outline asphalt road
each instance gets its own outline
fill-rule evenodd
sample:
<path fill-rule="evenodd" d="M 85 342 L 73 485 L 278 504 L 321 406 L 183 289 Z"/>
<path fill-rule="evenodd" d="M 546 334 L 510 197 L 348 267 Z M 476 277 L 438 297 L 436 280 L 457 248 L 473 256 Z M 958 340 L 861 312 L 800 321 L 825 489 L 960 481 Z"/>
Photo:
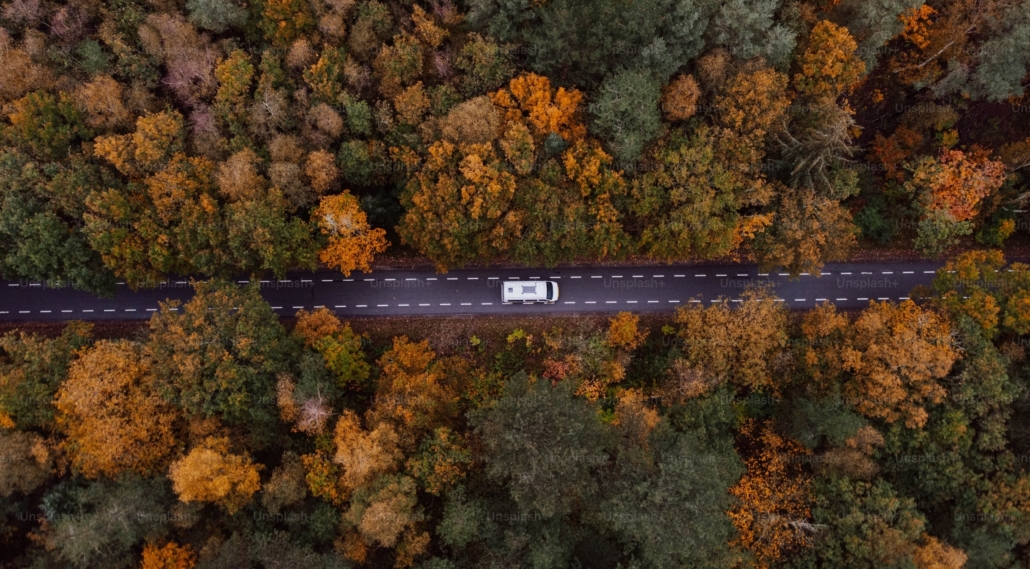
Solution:
<path fill-rule="evenodd" d="M 328 271 L 290 274 L 286 280 L 260 280 L 262 294 L 279 314 L 290 315 L 303 308 L 309 310 L 324 306 L 343 316 L 448 315 L 465 314 L 526 314 L 623 311 L 644 312 L 670 311 L 688 302 L 710 303 L 724 297 L 738 302 L 743 289 L 752 284 L 770 283 L 778 298 L 790 309 L 810 308 L 821 302 L 831 302 L 842 308 L 865 307 L 870 300 L 905 300 L 916 285 L 929 285 L 940 262 L 901 262 L 860 264 L 829 264 L 820 277 L 804 274 L 793 281 L 783 272 L 762 273 L 753 265 L 664 266 L 597 268 L 455 270 L 444 275 L 428 271 L 401 271 L 387 270 L 352 274 L 350 278 Z M 0 281 L 0 320 L 15 321 L 103 320 L 147 319 L 166 299 L 188 300 L 193 291 L 187 280 L 170 280 L 156 288 L 133 291 L 123 284 L 113 298 L 101 298 L 69 288 L 54 288 L 42 283 Z M 500 283 L 505 280 L 536 280 L 553 280 L 560 285 L 560 298 L 555 305 L 501 305 Z"/>

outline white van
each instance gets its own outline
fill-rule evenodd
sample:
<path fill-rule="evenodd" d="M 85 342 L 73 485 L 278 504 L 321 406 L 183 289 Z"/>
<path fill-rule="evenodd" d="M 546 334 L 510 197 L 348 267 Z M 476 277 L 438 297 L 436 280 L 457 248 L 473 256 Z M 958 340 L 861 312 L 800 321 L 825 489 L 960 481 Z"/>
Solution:
<path fill-rule="evenodd" d="M 547 304 L 552 304 L 557 301 L 559 294 L 558 284 L 552 281 L 502 281 L 502 304 L 532 304 L 536 303 Z"/>

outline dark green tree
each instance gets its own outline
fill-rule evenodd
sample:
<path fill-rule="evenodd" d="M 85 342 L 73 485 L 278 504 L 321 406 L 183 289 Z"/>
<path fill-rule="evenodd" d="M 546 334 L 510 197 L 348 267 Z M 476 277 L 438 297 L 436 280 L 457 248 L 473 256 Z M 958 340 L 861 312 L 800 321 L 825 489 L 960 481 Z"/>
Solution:
<path fill-rule="evenodd" d="M 472 0 L 470 18 L 474 23 L 486 27 L 494 37 L 506 42 L 513 41 L 525 43 L 529 69 L 580 87 L 595 87 L 606 77 L 622 69 L 647 69 L 662 82 L 700 52 L 704 46 L 702 35 L 714 10 L 714 3 L 707 0 L 645 0 L 628 5 L 618 0 L 557 0 L 541 4 L 526 0 Z"/>
<path fill-rule="evenodd" d="M 612 469 L 602 479 L 603 494 L 594 514 L 598 525 L 616 534 L 643 566 L 657 568 L 679 566 L 716 567 L 729 563 L 729 551 L 726 545 L 733 537 L 734 529 L 725 513 L 733 503 L 727 491 L 743 473 L 743 465 L 733 448 L 731 438 L 724 438 L 721 445 L 711 447 L 692 432 L 679 433 L 661 424 L 651 435 L 646 445 L 626 445 L 621 447 Z"/>
<path fill-rule="evenodd" d="M 619 70 L 601 84 L 597 100 L 590 107 L 593 117 L 593 130 L 607 142 L 618 164 L 625 167 L 639 158 L 645 146 L 661 132 L 661 116 L 658 103 L 661 93 L 661 80 L 657 78 L 647 69 Z"/>
<path fill-rule="evenodd" d="M 114 481 L 97 481 L 85 486 L 78 485 L 75 480 L 68 480 L 54 488 L 42 500 L 42 510 L 47 519 L 51 520 L 49 530 L 45 535 L 48 545 L 54 547 L 62 562 L 77 567 L 99 567 L 123 568 L 133 566 L 135 562 L 134 548 L 146 539 L 158 539 L 167 531 L 168 509 L 172 500 L 168 482 L 164 478 L 148 479 L 129 477 Z"/>
<path fill-rule="evenodd" d="M 608 461 L 606 434 L 595 407 L 583 399 L 572 396 L 573 382 L 563 382 L 552 388 L 546 381 L 532 379 L 523 372 L 509 379 L 504 388 L 504 394 L 494 407 L 476 412 L 472 419 L 475 431 L 482 439 L 484 445 L 486 472 L 491 479 L 508 485 L 511 496 L 523 512 L 539 514 L 546 518 L 568 513 L 575 504 L 594 495 L 597 489 L 590 472 Z"/>
<path fill-rule="evenodd" d="M 246 8 L 240 6 L 230 0 L 188 0 L 186 6 L 191 21 L 200 28 L 220 33 L 230 28 L 240 28 L 246 23 L 248 16 Z"/>

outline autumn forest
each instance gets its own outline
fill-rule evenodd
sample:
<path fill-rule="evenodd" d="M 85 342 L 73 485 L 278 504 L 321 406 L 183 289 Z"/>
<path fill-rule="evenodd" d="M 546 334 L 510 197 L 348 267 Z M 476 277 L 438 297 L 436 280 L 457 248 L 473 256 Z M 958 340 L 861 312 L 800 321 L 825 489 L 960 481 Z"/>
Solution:
<path fill-rule="evenodd" d="M 350 568 L 858 568 L 937 569 L 1030 567 L 1030 270 L 1030 177 L 1030 3 L 1026 0 L 76 0 L 0 0 L 0 276 L 111 296 L 119 283 L 141 290 L 172 277 L 195 277 L 192 300 L 166 303 L 142 326 L 102 330 L 81 321 L 0 333 L 0 568 Z M 442 272 L 468 266 L 554 266 L 564 264 L 750 262 L 797 276 L 858 255 L 942 261 L 931 286 L 857 310 L 787 310 L 768 287 L 749 287 L 741 300 L 684 304 L 673 313 L 465 321 L 431 319 L 389 332 L 318 309 L 284 316 L 236 278 L 326 268 L 350 275 L 385 262 L 424 264 Z"/>

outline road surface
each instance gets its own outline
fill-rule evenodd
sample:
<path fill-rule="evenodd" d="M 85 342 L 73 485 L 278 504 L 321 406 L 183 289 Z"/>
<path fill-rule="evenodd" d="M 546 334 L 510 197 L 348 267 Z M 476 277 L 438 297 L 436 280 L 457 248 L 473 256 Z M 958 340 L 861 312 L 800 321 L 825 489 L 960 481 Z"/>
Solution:
<path fill-rule="evenodd" d="M 345 317 L 370 316 L 489 314 L 526 314 L 629 311 L 638 312 L 671 311 L 685 303 L 711 303 L 722 297 L 737 301 L 748 285 L 769 283 L 779 300 L 792 309 L 813 308 L 817 303 L 830 302 L 842 308 L 865 307 L 870 300 L 905 300 L 916 285 L 929 285 L 940 263 L 918 261 L 908 262 L 827 265 L 820 277 L 804 274 L 793 281 L 783 272 L 763 273 L 754 265 L 664 266 L 602 268 L 518 269 L 470 269 L 441 274 L 430 271 L 381 270 L 369 274 L 354 273 L 348 279 L 338 272 L 325 271 L 289 274 L 284 280 L 260 280 L 262 294 L 278 314 L 291 315 L 302 308 L 309 310 L 324 306 Z M 159 309 L 159 303 L 168 299 L 188 300 L 193 291 L 187 280 L 169 280 L 157 288 L 134 291 L 122 284 L 113 298 L 103 298 L 68 288 L 55 288 L 42 283 L 0 281 L 0 320 L 13 321 L 109 320 L 146 319 Z M 505 280 L 537 280 L 553 280 L 560 284 L 560 298 L 555 305 L 501 305 L 500 283 Z"/>

